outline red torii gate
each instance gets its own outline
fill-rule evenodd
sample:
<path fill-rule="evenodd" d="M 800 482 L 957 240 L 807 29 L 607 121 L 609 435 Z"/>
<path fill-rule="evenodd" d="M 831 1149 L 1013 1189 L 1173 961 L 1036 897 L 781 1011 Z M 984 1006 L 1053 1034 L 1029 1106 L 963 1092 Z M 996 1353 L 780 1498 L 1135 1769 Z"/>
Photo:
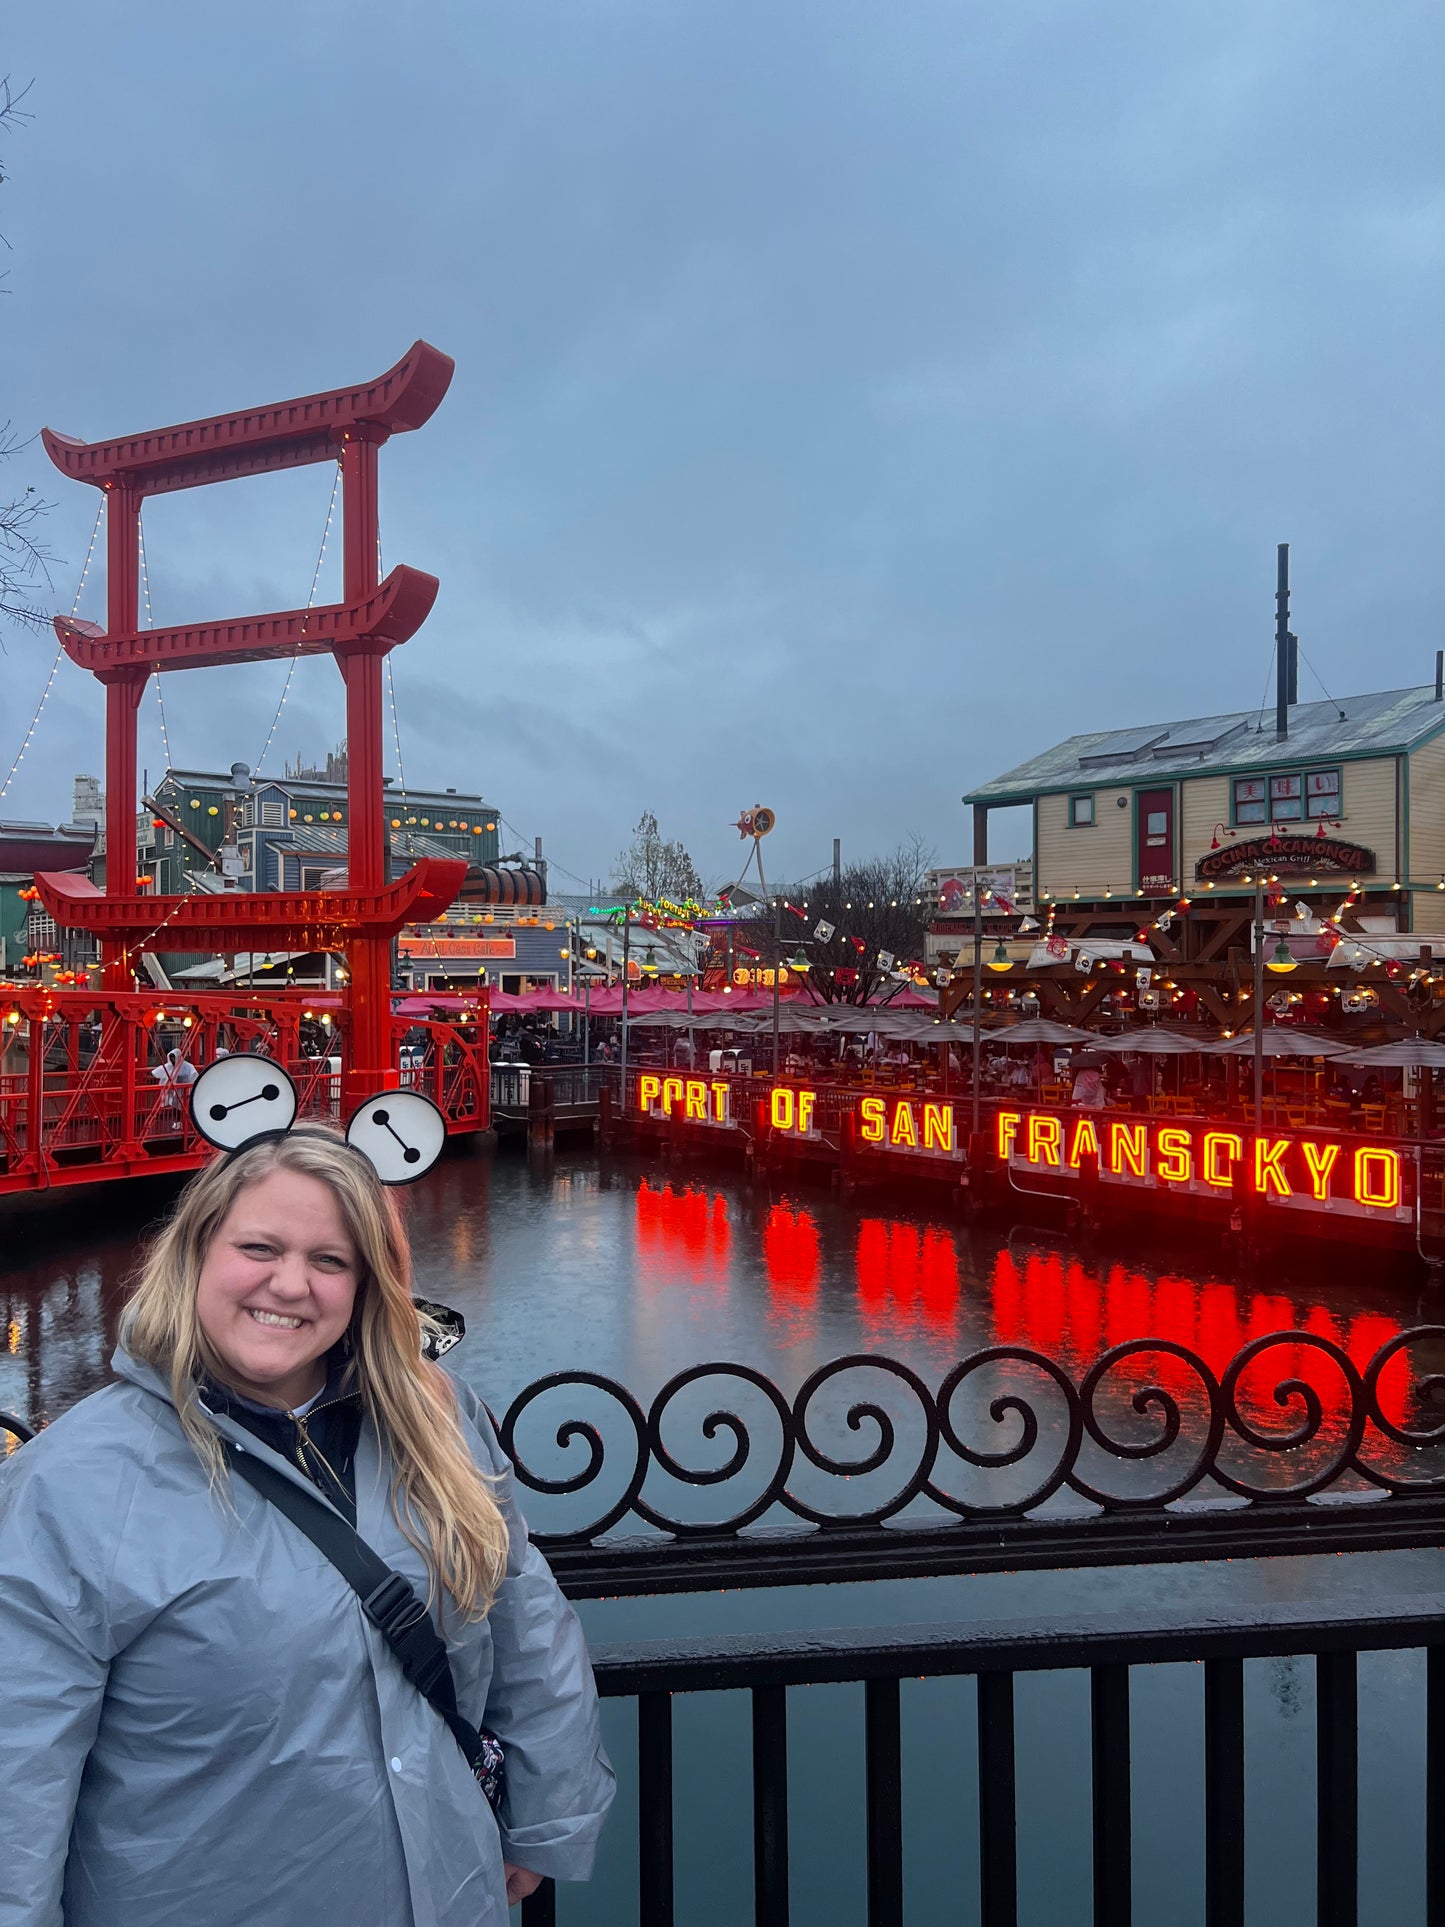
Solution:
<path fill-rule="evenodd" d="M 402 564 L 378 582 L 378 449 L 392 434 L 422 427 L 445 396 L 455 365 L 450 357 L 419 340 L 396 365 L 373 382 L 93 444 L 42 431 L 45 450 L 62 473 L 105 491 L 107 507 L 107 625 L 57 617 L 54 629 L 68 656 L 106 688 L 106 885 L 103 892 L 78 875 L 45 872 L 34 879 L 43 903 L 57 923 L 85 929 L 102 940 L 103 982 L 112 994 L 133 990 L 135 958 L 162 931 L 194 949 L 344 948 L 349 968 L 350 1049 L 346 1096 L 349 1104 L 398 1081 L 391 1040 L 389 939 L 407 922 L 439 915 L 459 891 L 468 866 L 463 859 L 424 859 L 389 886 L 382 772 L 382 661 L 391 648 L 413 637 L 430 611 L 439 585 L 435 577 Z M 348 881 L 342 891 L 156 897 L 138 892 L 135 829 L 138 705 L 152 671 L 325 653 L 333 654 L 345 684 L 348 757 Z M 140 510 L 146 496 L 340 458 L 343 485 L 344 599 L 338 604 L 159 630 L 139 628 Z"/>

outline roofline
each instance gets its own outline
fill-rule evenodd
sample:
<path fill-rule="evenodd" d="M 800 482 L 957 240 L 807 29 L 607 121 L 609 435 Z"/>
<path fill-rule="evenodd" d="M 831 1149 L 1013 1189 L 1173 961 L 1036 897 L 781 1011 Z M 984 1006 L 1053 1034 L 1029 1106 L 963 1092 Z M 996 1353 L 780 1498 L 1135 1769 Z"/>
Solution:
<path fill-rule="evenodd" d="M 494 811 L 479 793 L 437 792 L 408 788 L 404 791 L 387 787 L 397 780 L 386 777 L 382 794 L 398 800 L 404 796 L 408 804 L 424 801 Z M 316 779 L 254 774 L 249 777 L 249 787 L 270 786 L 314 791 L 327 790 L 345 796 L 348 784 L 317 777 Z M 238 783 L 227 773 L 194 769 L 171 769 L 163 772 L 156 785 L 157 789 L 167 781 L 179 778 L 195 778 L 201 785 L 217 788 L 239 788 L 248 786 Z"/>
<path fill-rule="evenodd" d="M 1286 754 L 1248 767 L 1267 769 L 1373 759 L 1411 753 L 1445 732 L 1445 705 L 1441 705 L 1442 714 L 1435 723 L 1409 739 L 1383 742 L 1368 750 L 1325 752 L 1304 757 Z M 1062 782 L 1049 781 L 1021 791 L 1010 790 L 1000 795 L 987 794 L 988 784 L 961 797 L 963 804 L 988 803 L 1006 807 L 1025 805 L 1039 795 L 1077 792 L 1089 787 L 1107 787 L 1124 779 L 1102 779 L 1090 784 L 1085 770 L 1079 779 Z M 1241 771 L 1238 763 L 1210 763 L 1203 761 L 1182 769 L 1161 767 L 1149 773 L 1159 781 L 1179 781 L 1191 776 L 1228 774 Z M 1430 684 L 1408 685 L 1397 691 L 1364 692 L 1368 696 L 1402 695 L 1432 689 Z M 1113 732 L 1085 732 L 1053 746 L 1056 750 L 1073 741 L 1095 742 Z M 1319 704 L 1296 704 L 1296 708 L 1315 707 Z M 1143 783 L 1134 783 L 1131 776 L 1131 787 L 1149 787 Z M 1359 696 L 1342 701 L 1362 700 Z"/>
<path fill-rule="evenodd" d="M 965 804 L 983 803 L 1003 807 L 1023 806 L 1043 795 L 1080 793 L 1101 788 L 1146 788 L 1202 776 L 1247 776 L 1253 770 L 1329 767 L 1336 764 L 1380 760 L 1413 752 L 1445 730 L 1445 717 L 1436 728 L 1410 743 L 1383 744 L 1368 750 L 1326 752 L 1304 756 L 1283 755 L 1243 767 L 1237 763 L 1217 764 L 1202 763 L 1183 768 L 1147 770 L 1140 766 L 1124 777 L 1084 771 L 1074 780 L 1044 782 L 1026 790 L 998 795 L 982 791 L 965 794 L 960 800 Z"/>

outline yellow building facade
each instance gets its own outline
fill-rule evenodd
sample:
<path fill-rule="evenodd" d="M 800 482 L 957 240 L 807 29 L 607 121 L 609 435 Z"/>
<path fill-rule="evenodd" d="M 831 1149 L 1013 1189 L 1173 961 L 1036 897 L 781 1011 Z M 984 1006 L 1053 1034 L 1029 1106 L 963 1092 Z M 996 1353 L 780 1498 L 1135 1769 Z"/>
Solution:
<path fill-rule="evenodd" d="M 986 863 L 988 811 L 1027 805 L 1033 810 L 1034 902 L 1108 907 L 1130 900 L 1246 894 L 1263 869 L 1303 897 L 1335 898 L 1352 882 L 1375 913 L 1390 916 L 1399 931 L 1445 932 L 1445 702 L 1428 686 L 1290 707 L 1283 737 L 1273 715 L 1234 714 L 1074 736 L 964 796 L 974 811 L 974 861 Z"/>

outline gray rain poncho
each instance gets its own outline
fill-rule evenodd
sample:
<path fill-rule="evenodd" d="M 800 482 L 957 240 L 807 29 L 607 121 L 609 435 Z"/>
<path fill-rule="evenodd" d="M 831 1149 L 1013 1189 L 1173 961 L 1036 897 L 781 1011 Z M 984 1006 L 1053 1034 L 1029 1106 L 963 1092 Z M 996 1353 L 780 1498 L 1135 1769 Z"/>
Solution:
<path fill-rule="evenodd" d="M 580 1628 L 516 1511 L 507 1462 L 477 1395 L 457 1383 L 463 1432 L 481 1470 L 504 1475 L 497 1492 L 512 1536 L 506 1577 L 486 1621 L 469 1625 L 442 1611 L 461 1712 L 499 1735 L 507 1752 L 507 1789 L 500 1830 L 447 1727 L 411 1684 L 340 1573 L 253 1489 L 235 1480 L 229 1512 L 183 1433 L 163 1377 L 120 1350 L 114 1362 L 122 1381 L 83 1400 L 0 1467 L 0 1927 L 358 1927 L 502 1927 L 507 1920 L 503 1858 L 556 1878 L 586 1878 L 614 1781 L 600 1744 L 596 1692 Z M 391 1515 L 389 1459 L 367 1423 L 356 1452 L 357 1531 L 426 1597 L 426 1569 Z M 303 1475 L 223 1414 L 215 1426 L 303 1484 Z"/>

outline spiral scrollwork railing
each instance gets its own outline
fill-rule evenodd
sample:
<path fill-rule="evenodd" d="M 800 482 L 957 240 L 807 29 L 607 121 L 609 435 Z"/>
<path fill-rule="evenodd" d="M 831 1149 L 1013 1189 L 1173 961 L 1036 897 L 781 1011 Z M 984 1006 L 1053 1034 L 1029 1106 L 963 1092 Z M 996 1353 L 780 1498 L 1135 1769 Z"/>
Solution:
<path fill-rule="evenodd" d="M 737 1537 L 756 1524 L 804 1532 L 1029 1519 L 1046 1507 L 1084 1517 L 1202 1509 L 1263 1512 L 1311 1499 L 1439 1497 L 1445 1522 L 1445 1325 L 1398 1332 L 1363 1366 L 1315 1331 L 1285 1330 L 1255 1339 L 1217 1373 L 1200 1354 L 1173 1340 L 1138 1338 L 1110 1348 L 1078 1375 L 1039 1351 L 999 1344 L 960 1360 L 934 1388 L 911 1366 L 871 1353 L 842 1356 L 815 1369 L 790 1397 L 750 1365 L 720 1362 L 693 1365 L 669 1380 L 646 1407 L 624 1386 L 590 1371 L 553 1373 L 521 1391 L 499 1424 L 535 1537 L 551 1549 L 593 1545 L 619 1530 L 686 1539 Z"/>

